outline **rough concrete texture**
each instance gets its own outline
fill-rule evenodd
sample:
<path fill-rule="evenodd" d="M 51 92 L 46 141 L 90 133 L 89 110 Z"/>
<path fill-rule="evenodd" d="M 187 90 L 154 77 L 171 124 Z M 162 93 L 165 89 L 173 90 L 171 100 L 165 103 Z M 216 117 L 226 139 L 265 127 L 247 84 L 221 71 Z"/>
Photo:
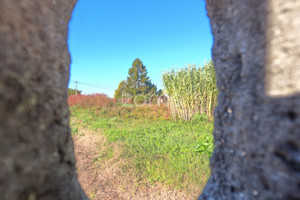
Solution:
<path fill-rule="evenodd" d="M 55 200 L 73 200 L 86 198 L 77 180 L 73 147 L 69 126 L 69 114 L 67 102 L 67 88 L 69 73 L 69 56 L 67 47 L 68 23 L 76 0 L 0 0 L 0 123 L 0 200 Z"/>
<path fill-rule="evenodd" d="M 211 161 L 212 172 L 210 180 L 199 199 L 203 200 L 214 199 L 226 199 L 230 200 L 239 199 L 278 200 L 276 199 L 291 200 L 300 199 L 300 96 L 297 89 L 289 90 L 293 92 L 284 92 L 277 97 L 271 96 L 267 89 L 266 84 L 274 76 L 280 76 L 280 82 L 286 82 L 292 88 L 296 88 L 295 80 L 299 84 L 299 76 L 297 80 L 292 73 L 299 73 L 299 33 L 294 27 L 299 27 L 300 13 L 300 3 L 295 0 L 206 0 L 208 15 L 210 17 L 212 30 L 214 36 L 213 59 L 216 68 L 218 85 L 220 92 L 218 100 L 219 103 L 215 111 L 215 142 L 216 148 Z M 276 91 L 281 91 L 280 86 L 273 86 Z M 286 74 L 281 72 L 287 68 Z M 273 62 L 276 57 L 279 62 Z M 271 66 L 272 70 L 265 66 Z M 277 70 L 278 66 L 282 70 Z M 291 30 L 289 24 L 293 27 Z"/>
<path fill-rule="evenodd" d="M 215 141 L 216 149 L 212 158 L 212 175 L 200 199 L 247 199 L 275 200 L 279 199 L 290 200 L 300 199 L 300 106 L 299 83 L 299 32 L 300 6 L 297 0 L 207 0 L 207 8 L 214 36 L 213 58 L 216 68 L 220 93 L 218 106 L 215 112 Z M 0 164 L 0 200 L 11 200 L 59 199 L 66 200 L 87 199 L 77 180 L 73 147 L 68 123 L 69 113 L 67 103 L 67 86 L 70 61 L 67 46 L 68 22 L 76 0 L 0 0 Z"/>

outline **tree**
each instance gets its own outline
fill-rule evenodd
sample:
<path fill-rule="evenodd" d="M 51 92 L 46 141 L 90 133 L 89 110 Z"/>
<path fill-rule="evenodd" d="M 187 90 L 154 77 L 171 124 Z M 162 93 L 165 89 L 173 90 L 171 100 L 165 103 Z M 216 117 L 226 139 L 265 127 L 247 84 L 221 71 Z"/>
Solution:
<path fill-rule="evenodd" d="M 147 92 L 148 96 L 156 96 L 157 94 L 157 86 L 151 83 L 150 83 L 147 88 L 148 88 L 148 94 Z"/>
<path fill-rule="evenodd" d="M 148 78 L 148 73 L 146 68 L 143 64 L 141 60 L 137 58 L 133 61 L 132 66 L 129 70 L 128 72 L 127 83 L 127 92 L 134 97 L 138 95 L 144 95 L 148 97 L 152 95 L 155 95 L 157 89 L 155 85 L 151 83 L 151 81 L 149 77 Z"/>
<path fill-rule="evenodd" d="M 122 97 L 123 92 L 127 92 L 127 82 L 124 80 L 120 82 L 118 87 L 115 91 L 115 93 L 114 98 L 118 100 L 120 100 Z"/>
<path fill-rule="evenodd" d="M 133 61 L 132 66 L 129 70 L 127 80 L 125 81 L 120 82 L 118 87 L 115 91 L 114 99 L 120 100 L 123 96 L 124 97 L 132 99 L 139 95 L 143 95 L 147 97 L 148 98 L 153 96 L 157 96 L 157 89 L 156 85 L 153 84 L 148 76 L 148 73 L 146 68 L 143 64 L 141 60 L 137 58 Z M 126 95 L 122 95 L 126 93 Z"/>
<path fill-rule="evenodd" d="M 76 94 L 76 90 L 74 89 L 68 88 L 68 95 L 75 95 Z M 78 90 L 77 89 L 77 94 L 81 94 L 82 91 Z"/>
<path fill-rule="evenodd" d="M 158 98 L 159 97 L 163 95 L 163 92 L 161 88 L 156 94 Z"/>

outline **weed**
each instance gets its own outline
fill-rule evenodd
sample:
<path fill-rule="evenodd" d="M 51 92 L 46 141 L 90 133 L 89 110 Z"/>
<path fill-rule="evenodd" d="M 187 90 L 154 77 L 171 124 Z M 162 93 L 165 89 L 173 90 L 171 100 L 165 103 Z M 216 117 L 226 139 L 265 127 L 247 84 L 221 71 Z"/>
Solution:
<path fill-rule="evenodd" d="M 99 153 L 98 157 L 93 160 L 95 164 L 101 163 L 104 159 L 109 159 L 113 158 L 114 154 L 114 150 L 113 147 L 110 147 L 108 148 L 103 151 Z"/>
<path fill-rule="evenodd" d="M 96 196 L 96 192 L 94 191 L 92 191 L 92 193 L 91 191 L 89 195 L 92 200 L 94 200 Z"/>
<path fill-rule="evenodd" d="M 171 185 L 177 188 L 182 188 L 188 191 L 196 186 L 199 190 L 203 188 L 210 174 L 209 165 L 209 157 L 213 149 L 213 139 L 212 135 L 213 127 L 213 123 L 208 120 L 208 118 L 202 115 L 197 115 L 190 121 L 164 119 L 164 108 L 157 108 L 156 112 L 161 112 L 158 117 L 151 114 L 154 109 L 150 107 L 140 108 L 125 108 L 121 106 L 112 108 L 106 114 L 96 108 L 90 109 L 86 109 L 75 106 L 71 108 L 71 127 L 83 126 L 94 130 L 98 130 L 106 136 L 108 143 L 115 143 L 122 142 L 124 145 L 124 150 L 121 156 L 129 161 L 122 170 L 125 174 L 130 169 L 135 169 L 137 180 L 147 180 L 151 183 L 159 182 L 163 184 Z M 109 148 L 99 152 L 99 155 L 94 162 L 98 162 L 104 159 L 107 159 L 113 156 L 113 149 Z M 127 111 L 118 115 L 117 112 Z"/>
<path fill-rule="evenodd" d="M 73 135 L 77 135 L 78 134 L 78 130 L 80 130 L 76 127 L 72 127 L 71 130 L 71 134 Z"/>

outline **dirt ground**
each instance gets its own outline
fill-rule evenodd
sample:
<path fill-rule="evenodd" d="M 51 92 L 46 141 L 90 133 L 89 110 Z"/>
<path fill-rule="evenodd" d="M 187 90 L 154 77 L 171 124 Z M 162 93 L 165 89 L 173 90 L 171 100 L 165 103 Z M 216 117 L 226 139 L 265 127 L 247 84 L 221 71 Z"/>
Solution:
<path fill-rule="evenodd" d="M 75 153 L 77 161 L 77 171 L 79 175 L 79 181 L 88 196 L 94 200 L 114 200 L 116 199 L 125 200 L 190 200 L 197 199 L 198 194 L 196 195 L 192 195 L 180 190 L 164 187 L 158 184 L 153 185 L 139 181 L 137 181 L 134 175 L 133 169 L 126 167 L 130 161 L 126 160 L 120 156 L 123 150 L 122 144 L 109 144 L 103 135 L 89 130 L 80 129 L 76 136 L 74 136 Z"/>

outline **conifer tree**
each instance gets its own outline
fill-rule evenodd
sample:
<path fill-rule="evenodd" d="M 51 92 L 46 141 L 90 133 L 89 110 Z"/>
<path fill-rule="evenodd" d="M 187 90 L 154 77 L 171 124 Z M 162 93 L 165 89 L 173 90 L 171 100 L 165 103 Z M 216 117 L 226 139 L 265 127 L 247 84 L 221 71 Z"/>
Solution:
<path fill-rule="evenodd" d="M 133 61 L 132 66 L 129 70 L 127 80 L 127 89 L 128 93 L 134 97 L 137 95 L 144 95 L 148 97 L 148 96 L 155 95 L 157 89 L 155 85 L 151 83 L 151 81 L 149 77 L 148 76 L 148 72 L 146 68 L 143 64 L 141 60 L 137 58 Z"/>
<path fill-rule="evenodd" d="M 122 94 L 123 94 L 127 92 L 127 82 L 124 80 L 120 82 L 118 87 L 115 91 L 115 93 L 114 98 L 118 100 L 120 100 L 122 98 Z"/>

